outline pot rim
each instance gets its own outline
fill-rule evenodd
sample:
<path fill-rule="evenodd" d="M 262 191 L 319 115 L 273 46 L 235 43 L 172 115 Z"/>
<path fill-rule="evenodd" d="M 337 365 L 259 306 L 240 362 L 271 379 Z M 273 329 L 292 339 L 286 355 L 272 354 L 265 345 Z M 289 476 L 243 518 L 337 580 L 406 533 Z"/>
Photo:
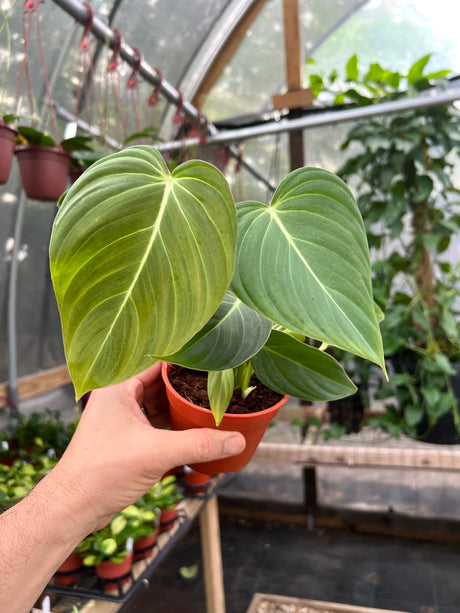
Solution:
<path fill-rule="evenodd" d="M 191 402 L 179 394 L 170 383 L 168 375 L 171 368 L 172 368 L 173 364 L 168 362 L 162 362 L 162 366 L 161 371 L 163 376 L 163 380 L 168 390 L 178 398 L 180 398 L 184 405 L 200 413 L 208 416 L 211 414 L 211 410 L 206 408 L 201 407 Z M 289 395 L 284 395 L 279 401 L 270 407 L 259 411 L 248 413 L 224 413 L 224 418 L 230 422 L 237 421 L 242 419 L 249 420 L 256 420 L 261 416 L 273 411 L 276 408 L 288 401 Z"/>
<path fill-rule="evenodd" d="M 18 129 L 14 126 L 2 121 L 0 121 L 0 130 L 4 129 L 9 131 L 13 132 L 15 136 L 18 134 Z"/>
<path fill-rule="evenodd" d="M 24 144 L 20 145 L 16 145 L 15 150 L 15 154 L 30 151 L 34 151 L 38 152 L 42 151 L 51 152 L 61 155 L 70 159 L 71 157 L 70 153 L 64 150 L 63 148 L 55 146 L 54 147 L 43 145 Z"/>

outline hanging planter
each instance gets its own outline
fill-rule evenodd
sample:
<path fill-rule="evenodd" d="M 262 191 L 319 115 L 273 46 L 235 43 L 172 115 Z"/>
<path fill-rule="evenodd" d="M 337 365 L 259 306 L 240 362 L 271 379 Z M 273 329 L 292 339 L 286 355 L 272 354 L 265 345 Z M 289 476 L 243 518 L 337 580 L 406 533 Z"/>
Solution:
<path fill-rule="evenodd" d="M 15 140 L 18 132 L 16 128 L 6 123 L 0 119 L 0 184 L 6 184 L 10 174 L 12 163 L 15 147 Z"/>
<path fill-rule="evenodd" d="M 57 201 L 65 190 L 69 173 L 70 161 L 70 155 L 61 148 L 36 145 L 20 145 L 16 147 L 16 152 L 22 184 L 25 192 L 28 198 Z"/>
<path fill-rule="evenodd" d="M 239 455 L 211 462 L 193 464 L 189 466 L 196 471 L 209 475 L 216 473 L 238 471 L 248 464 L 255 452 L 258 445 L 270 423 L 275 417 L 281 406 L 288 400 L 289 396 L 278 395 L 278 401 L 272 406 L 266 409 L 252 413 L 240 414 L 225 413 L 219 425 L 219 429 L 229 431 L 240 431 L 246 439 L 246 449 Z M 180 395 L 172 386 L 168 375 L 172 368 L 172 364 L 162 363 L 162 376 L 165 383 L 167 396 L 169 401 L 171 425 L 174 430 L 182 430 L 199 427 L 211 428 L 215 429 L 217 426 L 211 410 L 197 406 Z"/>

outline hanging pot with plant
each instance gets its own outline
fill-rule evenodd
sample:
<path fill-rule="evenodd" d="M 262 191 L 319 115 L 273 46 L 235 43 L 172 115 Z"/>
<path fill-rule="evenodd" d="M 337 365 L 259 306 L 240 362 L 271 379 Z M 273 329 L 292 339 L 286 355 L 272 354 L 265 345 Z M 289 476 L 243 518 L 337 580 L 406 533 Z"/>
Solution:
<path fill-rule="evenodd" d="M 280 184 L 270 206 L 255 202 L 234 203 L 226 178 L 211 164 L 198 160 L 187 161 L 170 172 L 159 152 L 150 146 L 136 146 L 108 156 L 92 165 L 63 197 L 54 224 L 50 246 L 51 273 L 61 316 L 66 358 L 78 397 L 91 389 L 121 381 L 147 368 L 156 360 L 208 372 L 207 385 L 210 409 L 186 410 L 189 416 L 196 412 L 201 418 L 175 427 L 203 426 L 203 412 L 209 413 L 209 423 L 220 428 L 235 387 L 239 387 L 242 395 L 249 399 L 253 390 L 252 375 L 278 395 L 275 405 L 285 395 L 323 401 L 352 394 L 356 388 L 336 360 L 323 351 L 330 343 L 385 367 L 379 325 L 380 311 L 374 307 L 366 232 L 356 204 L 344 182 L 330 172 L 315 168 L 301 168 L 288 175 Z M 272 410 L 269 419 L 263 410 L 258 414 L 268 424 L 277 410 Z M 88 239 L 81 244 L 82 231 Z M 305 338 L 315 339 L 310 346 Z"/>
<path fill-rule="evenodd" d="M 49 134 L 28 126 L 18 126 L 18 144 L 15 150 L 18 162 L 22 184 L 27 196 L 34 199 L 57 201 L 66 189 L 69 176 L 69 172 L 72 156 L 78 151 L 92 152 L 89 137 L 79 136 L 66 139 L 56 145 L 55 141 Z"/>
<path fill-rule="evenodd" d="M 5 120 L 5 118 L 0 118 L 0 184 L 3 184 L 7 183 L 11 170 L 15 147 L 15 142 L 18 132 L 16 128 Z"/>

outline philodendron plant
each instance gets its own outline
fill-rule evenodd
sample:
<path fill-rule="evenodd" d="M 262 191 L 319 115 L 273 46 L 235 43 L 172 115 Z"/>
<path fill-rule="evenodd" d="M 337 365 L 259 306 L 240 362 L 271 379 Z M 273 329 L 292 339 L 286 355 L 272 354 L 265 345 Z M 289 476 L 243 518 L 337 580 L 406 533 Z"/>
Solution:
<path fill-rule="evenodd" d="M 89 390 L 125 380 L 159 360 L 209 372 L 208 391 L 212 410 L 219 424 L 236 382 L 247 388 L 247 374 L 253 370 L 260 382 L 280 393 L 311 400 L 335 399 L 353 393 L 356 389 L 339 364 L 324 350 L 331 344 L 385 367 L 379 324 L 380 314 L 373 303 L 368 248 L 363 222 L 351 192 L 339 177 L 319 168 L 303 168 L 293 171 L 279 184 L 270 206 L 254 201 L 234 203 L 226 178 L 210 163 L 191 159 L 170 172 L 160 153 L 151 146 L 135 146 L 105 157 L 90 167 L 61 200 L 50 242 L 51 273 L 60 312 L 67 362 L 78 398 Z"/>

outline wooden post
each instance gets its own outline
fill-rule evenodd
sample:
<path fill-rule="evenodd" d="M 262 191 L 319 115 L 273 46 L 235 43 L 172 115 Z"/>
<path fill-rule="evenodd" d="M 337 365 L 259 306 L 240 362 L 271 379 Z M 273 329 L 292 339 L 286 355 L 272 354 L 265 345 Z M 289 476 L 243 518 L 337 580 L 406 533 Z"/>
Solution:
<path fill-rule="evenodd" d="M 302 58 L 300 34 L 298 0 L 283 0 L 286 79 L 287 93 L 273 97 L 272 102 L 274 109 L 287 108 L 291 109 L 311 105 L 313 98 L 311 90 L 302 90 Z M 290 166 L 291 170 L 304 166 L 304 143 L 302 130 L 289 132 Z"/>
<path fill-rule="evenodd" d="M 200 523 L 201 545 L 203 562 L 206 599 L 206 609 L 207 613 L 225 613 L 225 599 L 220 537 L 219 517 L 217 496 L 214 495 L 206 504 L 200 515 Z"/>

